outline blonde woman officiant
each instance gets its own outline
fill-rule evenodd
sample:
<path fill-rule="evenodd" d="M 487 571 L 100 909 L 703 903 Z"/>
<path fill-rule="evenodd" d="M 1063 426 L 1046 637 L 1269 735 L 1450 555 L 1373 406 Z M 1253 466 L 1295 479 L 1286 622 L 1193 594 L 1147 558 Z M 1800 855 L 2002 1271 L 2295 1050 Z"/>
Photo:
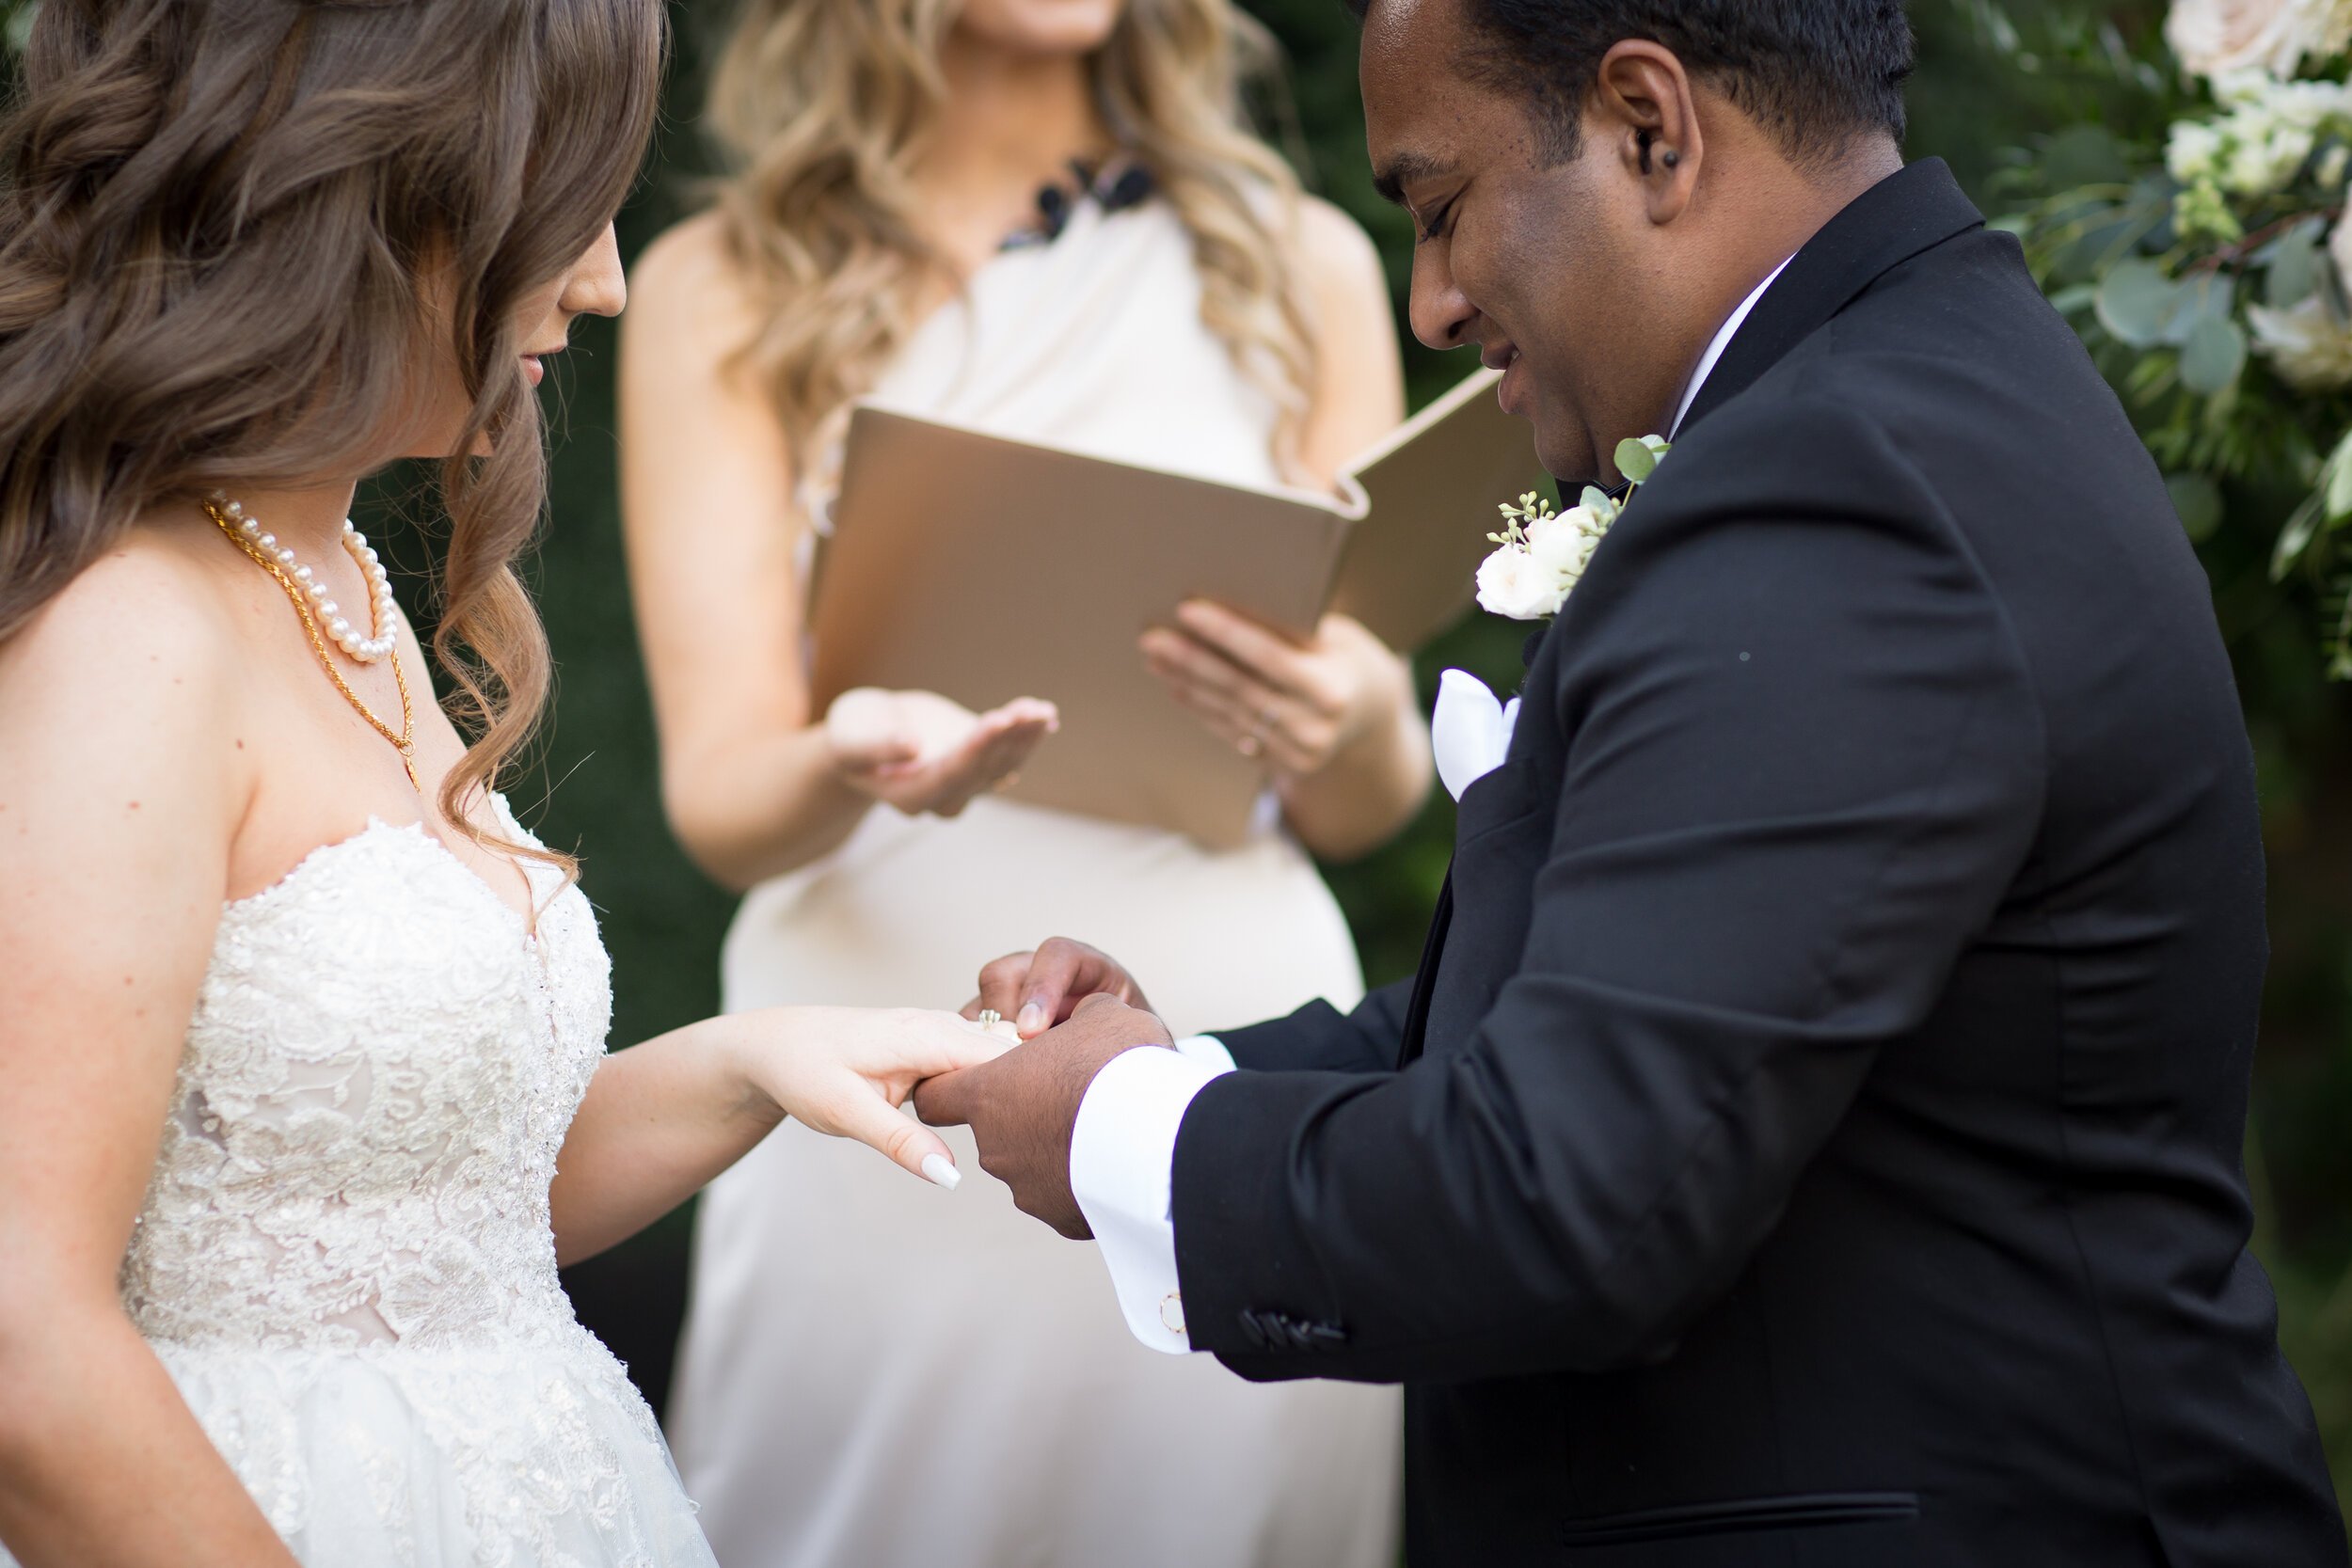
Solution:
<path fill-rule="evenodd" d="M 1295 646 L 1205 606 L 1135 650 L 1168 685 L 1168 722 L 1204 724 L 1268 768 L 1263 829 L 1239 850 L 1017 803 L 993 793 L 1054 730 L 1053 710 L 1016 692 L 979 716 L 926 692 L 855 692 L 817 712 L 806 680 L 806 565 L 837 481 L 849 404 L 866 395 L 937 419 L 1235 483 L 1320 484 L 1402 418 L 1401 376 L 1384 277 L 1367 238 L 1240 126 L 1236 77 L 1269 43 L 1225 0 L 751 0 L 717 69 L 709 119 L 736 163 L 715 208 L 662 237 L 637 267 L 621 383 L 629 562 L 660 728 L 666 804 L 677 836 L 710 875 L 746 893 L 722 958 L 729 1010 L 784 1002 L 962 1003 L 984 959 L 1081 928 L 1155 976 L 1154 1002 L 1182 1027 L 1205 1028 L 1361 991 L 1348 930 L 1309 855 L 1357 856 L 1391 836 L 1420 807 L 1431 777 L 1427 736 L 1404 660 L 1342 618 Z M 1206 1358 L 1155 1355 L 1123 1328 L 1099 1256 L 1025 1221 L 993 1180 L 919 1193 L 787 1127 L 705 1196 L 670 1434 L 718 1554 L 732 1568 L 1383 1568 L 1393 1560 L 1400 1418 L 1394 1390 L 1320 1384 L 1251 1386 Z M 1006 603 L 1005 637 L 1053 605 Z"/>

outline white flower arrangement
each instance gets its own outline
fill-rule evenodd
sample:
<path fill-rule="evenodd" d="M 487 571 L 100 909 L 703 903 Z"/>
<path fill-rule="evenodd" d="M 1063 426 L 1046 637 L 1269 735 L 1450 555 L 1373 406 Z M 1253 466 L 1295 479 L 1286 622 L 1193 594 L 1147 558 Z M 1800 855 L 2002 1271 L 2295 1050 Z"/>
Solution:
<path fill-rule="evenodd" d="M 2010 219 L 2054 303 L 2074 322 L 2159 464 L 2186 532 L 2201 545 L 2225 533 L 2256 535 L 2281 593 L 2320 605 L 2330 674 L 2352 680 L 2352 0 L 2171 0 L 2163 36 L 2171 58 L 2136 51 L 2113 34 L 2051 32 L 2051 40 L 2085 69 L 2109 69 L 2131 91 L 2110 123 L 2076 125 L 2049 138 L 2042 166 L 2021 165 L 2018 189 L 2039 191 L 2032 208 Z"/>
<path fill-rule="evenodd" d="M 2249 305 L 2246 314 L 2255 351 L 2265 356 L 2286 384 L 2306 392 L 2325 391 L 2352 385 L 2352 333 L 2322 296 L 2315 293 L 2282 310 Z"/>
<path fill-rule="evenodd" d="M 1584 487 L 1578 504 L 1563 514 L 1533 491 L 1500 508 L 1507 527 L 1488 537 L 1500 546 L 1481 564 L 1476 576 L 1478 603 L 1490 613 L 1515 620 L 1538 620 L 1556 615 L 1583 575 L 1600 541 L 1621 515 L 1634 488 L 1650 478 L 1670 446 L 1661 437 L 1650 436 L 1622 442 L 1616 451 L 1616 464 L 1628 485 L 1625 500 L 1614 499 L 1596 486 Z"/>
<path fill-rule="evenodd" d="M 2352 387 L 2352 220 L 2344 220 L 2347 169 L 2352 167 L 2352 87 L 2337 72 L 2305 79 L 2295 74 L 2308 67 L 2338 61 L 2352 43 L 2352 0 L 2174 0 L 2165 36 L 2185 70 L 2208 82 L 2214 107 L 2204 117 L 2177 120 L 2169 128 L 2165 169 L 2179 185 L 2172 213 L 2180 237 L 2266 262 L 2271 273 L 2264 301 L 2237 300 L 2250 351 L 2269 362 L 2283 383 L 2305 393 Z M 2207 294 L 2224 314 L 2228 305 L 2209 289 Z"/>
<path fill-rule="evenodd" d="M 2168 173 L 2192 191 L 2204 186 L 2227 197 L 2253 198 L 2273 196 L 2294 184 L 2321 140 L 2352 132 L 2352 88 L 2334 81 L 2282 81 L 2254 71 L 2217 79 L 2212 85 L 2219 113 L 2211 119 L 2180 120 L 2171 126 L 2165 155 Z M 2342 162 L 2312 171 L 2320 182 L 2341 185 L 2344 170 Z"/>
<path fill-rule="evenodd" d="M 2323 59 L 2342 52 L 2352 42 L 2352 5 L 2344 0 L 2174 0 L 2164 27 L 2166 40 L 2185 70 L 2210 79 L 2250 69 L 2280 78 L 2292 76 L 2307 59 Z"/>

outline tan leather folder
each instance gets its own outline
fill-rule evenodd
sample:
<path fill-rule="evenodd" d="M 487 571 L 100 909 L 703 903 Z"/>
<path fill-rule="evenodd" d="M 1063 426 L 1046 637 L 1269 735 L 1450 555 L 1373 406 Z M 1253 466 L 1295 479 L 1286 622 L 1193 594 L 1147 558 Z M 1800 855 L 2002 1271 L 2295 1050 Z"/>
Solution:
<path fill-rule="evenodd" d="M 993 436 L 867 405 L 853 412 L 831 535 L 819 549 L 811 622 L 818 709 L 856 687 L 933 689 L 979 711 L 1026 694 L 1057 703 L 1063 725 L 1023 770 L 1011 798 L 1093 816 L 1174 829 L 1213 848 L 1246 840 L 1265 772 L 1199 724 L 1143 667 L 1136 639 L 1189 597 L 1207 597 L 1294 635 L 1307 635 L 1326 610 L 1355 616 L 1392 646 L 1411 651 L 1449 626 L 1471 601 L 1474 572 L 1500 523 L 1496 507 L 1542 483 L 1528 424 L 1497 406 L 1494 372 L 1480 371 L 1347 467 L 1337 496 L 1241 487 Z"/>

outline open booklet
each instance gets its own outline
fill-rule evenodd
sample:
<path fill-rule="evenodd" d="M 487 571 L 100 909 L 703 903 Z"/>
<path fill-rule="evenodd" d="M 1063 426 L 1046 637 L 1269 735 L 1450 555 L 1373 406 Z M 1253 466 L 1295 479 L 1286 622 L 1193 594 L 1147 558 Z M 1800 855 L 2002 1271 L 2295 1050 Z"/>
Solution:
<path fill-rule="evenodd" d="M 1308 635 L 1325 611 L 1353 615 L 1391 645 L 1410 652 L 1453 623 L 1466 610 L 1499 506 L 1543 483 L 1528 425 L 1498 407 L 1493 371 L 1480 371 L 1346 467 L 1335 495 L 1233 485 L 992 436 L 866 404 L 852 414 L 832 531 L 818 556 L 811 617 L 818 706 L 856 687 L 933 689 L 979 711 L 1026 694 L 1057 703 L 1063 729 L 1041 748 L 1008 793 L 1031 803 L 1175 830 L 1210 847 L 1232 847 L 1248 837 L 1265 772 L 1201 727 L 1144 668 L 1136 639 L 1190 597 L 1211 599 L 1292 635 Z"/>

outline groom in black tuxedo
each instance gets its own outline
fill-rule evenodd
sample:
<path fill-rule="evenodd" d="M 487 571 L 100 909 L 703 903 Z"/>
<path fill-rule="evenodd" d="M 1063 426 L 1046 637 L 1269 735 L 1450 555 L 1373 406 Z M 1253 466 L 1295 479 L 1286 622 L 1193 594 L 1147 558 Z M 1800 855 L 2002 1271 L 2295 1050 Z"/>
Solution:
<path fill-rule="evenodd" d="M 1344 1015 L 1324 1006 L 1219 1037 L 1240 1071 L 1200 1070 L 1166 1124 L 1173 1129 L 1168 1330 L 1249 1378 L 1340 1377 L 1408 1386 L 1408 1541 L 1415 1564 L 2317 1566 L 2347 1560 L 2312 1413 L 2276 1339 L 2240 1160 L 2266 940 L 2250 751 L 2206 588 L 2165 490 L 2114 397 L 2037 290 L 2010 236 L 1990 231 L 1939 163 L 1902 166 L 1900 87 L 1912 41 L 1896 0 L 1371 0 L 1361 55 L 1371 151 L 1383 188 L 1414 214 L 1413 327 L 1504 367 L 1506 403 L 1557 475 L 1610 479 L 1620 439 L 1673 429 L 1674 445 L 1534 648 L 1522 714 L 1502 766 L 1462 797 L 1454 869 L 1417 978 Z M 1073 1196 L 1071 1143 L 1103 1145 L 1150 1117 L 1168 1042 L 1133 982 L 1104 956 L 1066 942 L 991 967 L 982 996 L 1032 1029 L 1068 1019 L 987 1068 L 932 1082 L 919 1099 L 928 1118 L 971 1122 L 985 1164 L 1067 1234 L 1105 1228 Z"/>

